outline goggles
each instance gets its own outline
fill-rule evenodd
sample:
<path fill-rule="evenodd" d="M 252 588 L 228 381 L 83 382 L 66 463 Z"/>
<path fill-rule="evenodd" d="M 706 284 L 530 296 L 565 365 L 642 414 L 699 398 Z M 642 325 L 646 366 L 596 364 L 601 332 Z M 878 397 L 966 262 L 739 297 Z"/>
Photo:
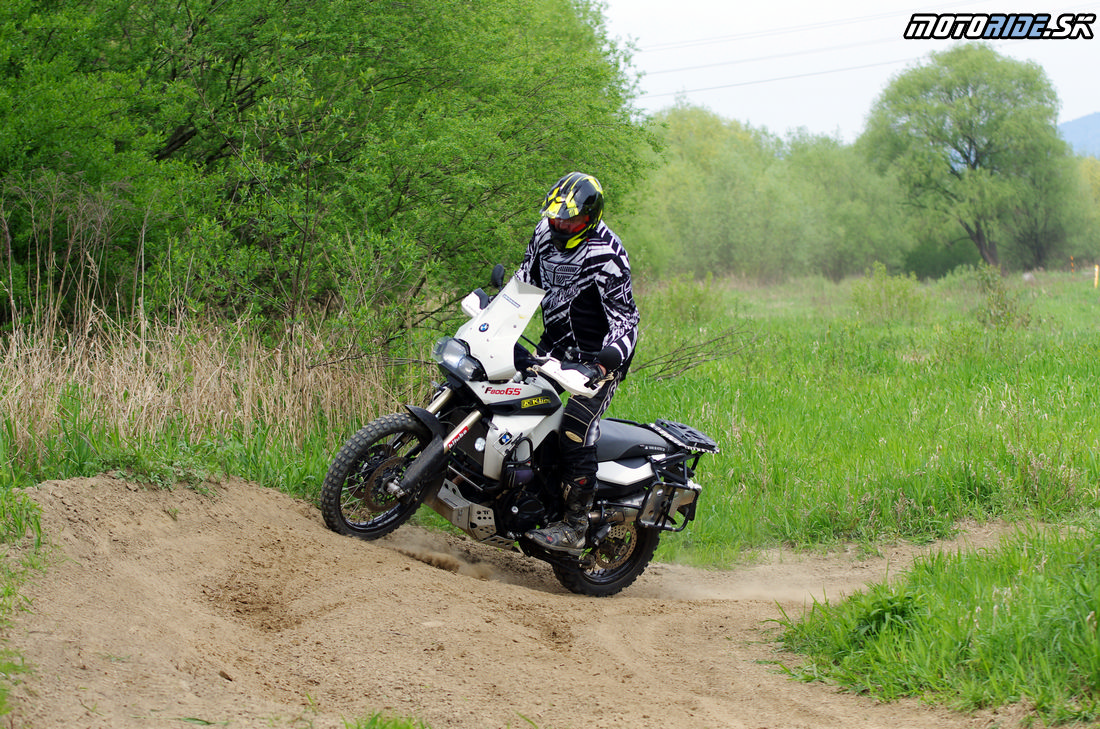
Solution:
<path fill-rule="evenodd" d="M 589 215 L 579 215 L 569 218 L 550 218 L 548 222 L 551 228 L 557 232 L 571 235 L 581 232 L 589 221 Z"/>

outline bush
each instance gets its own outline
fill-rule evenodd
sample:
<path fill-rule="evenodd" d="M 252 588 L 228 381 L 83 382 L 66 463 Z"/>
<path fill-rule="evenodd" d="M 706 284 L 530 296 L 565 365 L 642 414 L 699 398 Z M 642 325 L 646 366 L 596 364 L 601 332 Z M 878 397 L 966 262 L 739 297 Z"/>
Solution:
<path fill-rule="evenodd" d="M 984 298 L 984 308 L 978 312 L 978 320 L 989 327 L 998 329 L 1023 328 L 1030 324 L 1030 314 L 1017 297 L 1010 293 L 1000 272 L 995 266 L 984 265 L 973 269 L 973 275 Z"/>
<path fill-rule="evenodd" d="M 911 274 L 904 276 L 892 276 L 887 273 L 885 265 L 881 263 L 876 263 L 867 272 L 866 277 L 854 284 L 852 294 L 852 301 L 860 319 L 869 322 L 883 322 L 898 321 L 913 322 L 918 321 L 927 314 L 929 308 L 927 299 L 921 290 L 917 279 Z"/>

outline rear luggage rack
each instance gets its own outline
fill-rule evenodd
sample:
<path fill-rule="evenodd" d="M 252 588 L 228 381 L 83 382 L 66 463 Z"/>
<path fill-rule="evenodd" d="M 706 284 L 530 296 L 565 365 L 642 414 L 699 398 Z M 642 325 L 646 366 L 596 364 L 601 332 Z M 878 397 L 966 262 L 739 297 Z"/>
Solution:
<path fill-rule="evenodd" d="M 684 424 L 666 420 L 658 419 L 649 427 L 677 446 L 693 451 L 699 451 L 713 453 L 719 453 L 718 444 L 714 440 L 692 427 Z"/>

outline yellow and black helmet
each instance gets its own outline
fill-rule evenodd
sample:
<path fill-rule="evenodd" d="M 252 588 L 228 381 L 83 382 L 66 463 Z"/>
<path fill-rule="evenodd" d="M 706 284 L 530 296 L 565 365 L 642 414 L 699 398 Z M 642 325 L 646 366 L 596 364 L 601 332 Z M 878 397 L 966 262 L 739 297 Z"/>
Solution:
<path fill-rule="evenodd" d="M 549 221 L 551 240 L 559 250 L 575 248 L 590 236 L 602 219 L 604 204 L 602 187 L 596 177 L 580 172 L 573 172 L 561 178 L 549 191 L 542 206 L 541 215 Z"/>

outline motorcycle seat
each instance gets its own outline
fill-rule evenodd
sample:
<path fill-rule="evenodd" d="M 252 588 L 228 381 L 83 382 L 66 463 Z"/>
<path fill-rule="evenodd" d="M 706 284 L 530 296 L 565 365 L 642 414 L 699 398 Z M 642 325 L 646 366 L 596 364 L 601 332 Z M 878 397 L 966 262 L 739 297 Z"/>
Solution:
<path fill-rule="evenodd" d="M 600 420 L 600 435 L 597 441 L 597 458 L 600 462 L 642 457 L 655 454 L 668 453 L 675 447 L 655 432 L 635 422 L 618 419 L 609 418 Z"/>

